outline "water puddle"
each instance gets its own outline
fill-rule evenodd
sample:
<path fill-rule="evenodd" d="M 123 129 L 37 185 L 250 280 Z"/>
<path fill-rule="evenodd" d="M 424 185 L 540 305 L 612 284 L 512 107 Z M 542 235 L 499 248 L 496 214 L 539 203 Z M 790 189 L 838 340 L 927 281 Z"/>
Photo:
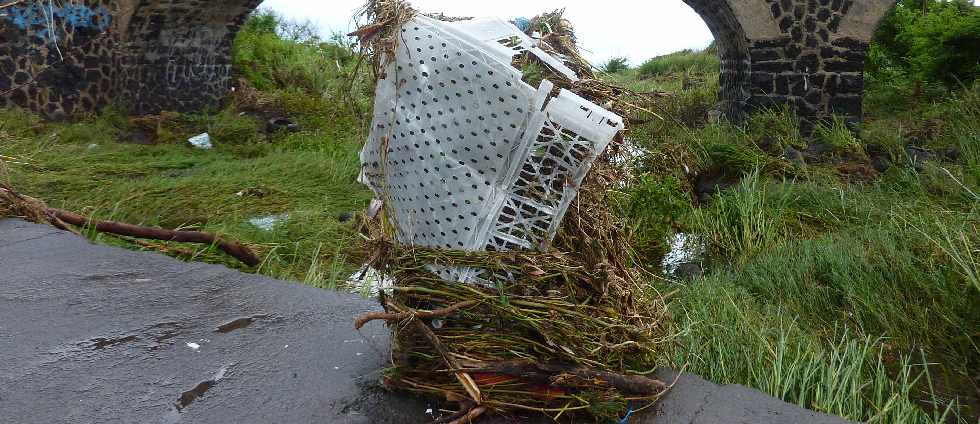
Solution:
<path fill-rule="evenodd" d="M 89 341 L 88 345 L 97 350 L 104 349 L 138 340 L 138 335 L 128 335 L 128 336 L 116 338 L 109 339 L 105 338 L 96 338 Z"/>
<path fill-rule="evenodd" d="M 211 379 L 200 383 L 190 390 L 183 392 L 175 404 L 177 411 L 181 412 L 195 401 L 203 396 L 221 380 L 225 377 L 230 367 L 231 366 L 225 366 L 220 369 Z"/>
<path fill-rule="evenodd" d="M 394 287 L 394 279 L 389 277 L 384 276 L 377 270 L 365 264 L 360 270 L 351 275 L 347 282 L 347 286 L 351 292 L 359 294 L 368 297 L 378 297 L 382 291 L 389 290 Z"/>
<path fill-rule="evenodd" d="M 248 327 L 258 320 L 264 319 L 270 316 L 266 314 L 261 315 L 255 315 L 250 317 L 240 318 L 224 324 L 220 326 L 214 331 L 225 334 Z"/>
<path fill-rule="evenodd" d="M 664 258 L 662 264 L 662 268 L 664 275 L 673 276 L 682 276 L 694 273 L 698 270 L 702 271 L 702 265 L 707 249 L 705 242 L 701 237 L 683 233 L 678 233 L 672 238 L 670 244 L 670 250 Z M 697 268 L 697 270 L 692 270 L 692 268 Z"/>

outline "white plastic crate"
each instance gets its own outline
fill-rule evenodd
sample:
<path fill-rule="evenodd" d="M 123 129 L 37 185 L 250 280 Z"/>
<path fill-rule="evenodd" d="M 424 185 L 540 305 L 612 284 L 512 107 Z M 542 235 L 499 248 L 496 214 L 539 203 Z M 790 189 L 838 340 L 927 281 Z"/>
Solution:
<path fill-rule="evenodd" d="M 534 45 L 534 41 L 510 24 L 496 18 L 447 23 L 419 16 L 404 25 L 394 60 L 384 65 L 384 74 L 378 83 L 372 132 L 362 154 L 362 181 L 387 203 L 402 243 L 430 248 L 475 251 L 539 250 L 551 243 L 562 219 L 594 160 L 623 127 L 622 118 L 565 90 L 552 98 L 553 84 L 546 80 L 537 89 L 523 82 L 521 72 L 510 65 L 514 55 L 528 50 L 558 71 L 574 76 L 560 61 L 547 55 Z M 492 279 L 478 270 L 435 266 L 433 270 L 446 279 L 467 283 L 489 283 Z"/>

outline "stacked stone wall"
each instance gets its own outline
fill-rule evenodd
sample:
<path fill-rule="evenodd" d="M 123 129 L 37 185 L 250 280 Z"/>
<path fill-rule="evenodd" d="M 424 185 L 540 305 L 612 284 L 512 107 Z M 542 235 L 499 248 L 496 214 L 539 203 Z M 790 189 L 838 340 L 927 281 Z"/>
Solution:
<path fill-rule="evenodd" d="M 127 35 L 119 51 L 117 66 L 120 71 L 117 87 L 120 95 L 127 100 L 132 111 L 139 114 L 157 113 L 162 110 L 197 110 L 221 105 L 233 82 L 231 51 L 235 36 L 249 14 L 262 0 L 141 0 L 129 22 Z"/>
<path fill-rule="evenodd" d="M 684 0 L 703 17 L 717 40 L 721 62 L 719 108 L 732 121 L 740 121 L 748 114 L 761 108 L 788 106 L 800 116 L 804 133 L 810 133 L 818 122 L 838 116 L 854 127 L 861 122 L 865 63 L 870 38 L 878 22 L 894 4 L 896 0 Z"/>
<path fill-rule="evenodd" d="M 788 104 L 805 120 L 804 130 L 808 130 L 815 121 L 835 115 L 842 117 L 850 124 L 860 123 L 862 115 L 862 99 L 864 88 L 864 70 L 868 41 L 838 36 L 842 21 L 853 5 L 854 0 L 766 0 L 770 5 L 773 18 L 785 36 L 774 39 L 752 41 L 749 49 L 752 60 L 751 77 L 751 96 L 748 100 L 748 106 L 755 107 Z"/>
<path fill-rule="evenodd" d="M 237 31 L 261 0 L 77 0 L 64 3 L 29 0 L 14 4 L 13 0 L 0 0 L 0 107 L 15 106 L 36 111 L 54 119 L 98 110 L 114 101 L 137 114 L 151 114 L 164 110 L 191 111 L 220 106 L 232 86 L 231 48 Z"/>

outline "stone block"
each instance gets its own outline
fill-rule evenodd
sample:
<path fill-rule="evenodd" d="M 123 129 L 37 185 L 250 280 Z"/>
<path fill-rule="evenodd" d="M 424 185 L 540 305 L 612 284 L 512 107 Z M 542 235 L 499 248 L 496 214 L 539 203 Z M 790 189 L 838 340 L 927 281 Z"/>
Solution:
<path fill-rule="evenodd" d="M 776 61 L 757 62 L 753 64 L 752 69 L 753 72 L 765 72 L 776 73 L 793 71 L 793 65 L 791 61 L 783 60 Z"/>
<path fill-rule="evenodd" d="M 839 95 L 831 98 L 829 104 L 830 112 L 834 114 L 849 116 L 858 116 L 862 115 L 862 97 L 859 95 Z"/>
<path fill-rule="evenodd" d="M 864 68 L 864 63 L 859 61 L 847 60 L 832 60 L 824 62 L 824 70 L 830 72 L 863 72 Z"/>
<path fill-rule="evenodd" d="M 753 72 L 750 77 L 753 88 L 768 93 L 772 93 L 774 90 L 774 82 L 775 78 L 772 74 L 763 72 Z"/>
<path fill-rule="evenodd" d="M 864 78 L 863 74 L 843 74 L 838 77 L 837 89 L 839 93 L 843 93 L 861 95 L 864 90 Z"/>

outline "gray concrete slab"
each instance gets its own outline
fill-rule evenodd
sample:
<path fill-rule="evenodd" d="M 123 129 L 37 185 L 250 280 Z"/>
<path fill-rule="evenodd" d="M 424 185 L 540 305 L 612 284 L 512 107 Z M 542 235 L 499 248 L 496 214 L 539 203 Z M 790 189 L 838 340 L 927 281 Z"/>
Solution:
<path fill-rule="evenodd" d="M 426 401 L 385 391 L 378 386 L 380 371 L 388 362 L 387 328 L 375 323 L 358 332 L 352 329 L 353 316 L 378 308 L 374 301 L 233 271 L 219 266 L 185 263 L 164 256 L 95 245 L 68 233 L 16 220 L 0 220 L 0 423 L 411 423 L 428 422 Z M 649 414 L 634 418 L 633 423 L 682 424 L 755 423 L 802 423 L 837 424 L 845 421 L 807 411 L 740 386 L 719 386 L 686 373 L 672 392 Z M 487 423 L 549 421 L 538 417 L 495 418 Z M 666 371 L 659 376 L 669 382 L 675 375 Z"/>
<path fill-rule="evenodd" d="M 383 395 L 376 385 L 380 371 L 387 362 L 387 330 L 381 325 L 369 326 L 359 333 L 352 329 L 353 316 L 375 309 L 375 302 L 353 296 L 291 284 L 204 264 L 187 264 L 163 256 L 94 245 L 70 234 L 14 220 L 0 221 L 0 423 L 295 423 L 318 422 L 363 423 L 402 423 L 423 421 L 426 403 L 412 398 Z"/>

